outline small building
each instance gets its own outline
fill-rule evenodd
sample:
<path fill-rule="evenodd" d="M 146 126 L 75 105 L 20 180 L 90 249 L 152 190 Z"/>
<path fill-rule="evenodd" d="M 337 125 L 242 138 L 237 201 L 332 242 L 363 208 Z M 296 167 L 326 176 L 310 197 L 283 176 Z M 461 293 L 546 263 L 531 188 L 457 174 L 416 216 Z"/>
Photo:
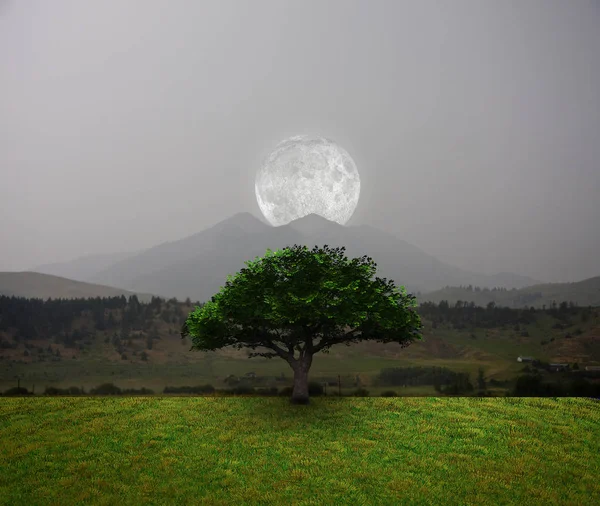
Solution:
<path fill-rule="evenodd" d="M 554 372 L 566 370 L 568 369 L 568 364 L 551 363 L 549 366 L 550 371 L 554 371 Z"/>
<path fill-rule="evenodd" d="M 529 357 L 519 356 L 517 359 L 518 362 L 533 362 L 534 360 L 534 358 L 533 357 Z"/>
<path fill-rule="evenodd" d="M 600 371 L 600 366 L 586 366 L 585 369 L 587 371 Z"/>
<path fill-rule="evenodd" d="M 254 372 L 249 372 L 248 374 L 247 372 L 245 376 L 248 378 L 252 378 L 252 379 L 256 378 L 256 373 Z"/>

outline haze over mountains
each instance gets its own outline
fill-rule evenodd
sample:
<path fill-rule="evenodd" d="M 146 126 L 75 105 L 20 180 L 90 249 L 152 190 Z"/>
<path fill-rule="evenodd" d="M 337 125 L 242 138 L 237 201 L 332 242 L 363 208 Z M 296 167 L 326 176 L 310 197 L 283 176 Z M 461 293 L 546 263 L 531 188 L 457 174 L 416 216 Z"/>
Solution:
<path fill-rule="evenodd" d="M 107 297 L 125 296 L 127 298 L 134 293 L 118 288 L 83 282 L 52 275 L 33 272 L 0 272 L 0 295 L 41 299 L 63 299 Z M 152 294 L 137 293 L 138 299 L 143 302 L 150 301 Z"/>
<path fill-rule="evenodd" d="M 264 255 L 267 248 L 276 249 L 300 243 L 309 247 L 328 245 L 332 247 L 345 246 L 348 258 L 367 255 L 372 257 L 378 264 L 377 276 L 393 279 L 397 285 L 404 285 L 410 292 L 428 292 L 448 286 L 469 285 L 484 287 L 520 288 L 538 283 L 535 279 L 509 273 L 487 275 L 475 273 L 446 264 L 403 240 L 370 226 L 343 226 L 312 214 L 281 227 L 270 226 L 249 213 L 239 213 L 197 234 L 176 241 L 163 243 L 136 254 L 123 253 L 82 258 L 74 261 L 37 267 L 34 271 L 47 273 L 136 292 L 150 293 L 166 297 L 189 298 L 201 301 L 207 300 L 224 285 L 227 275 L 236 273 L 244 266 L 244 262 Z"/>
<path fill-rule="evenodd" d="M 93 275 L 106 269 L 120 261 L 138 254 L 140 252 L 123 252 L 119 253 L 114 253 L 84 256 L 71 261 L 46 264 L 41 265 L 31 269 L 34 272 L 67 278 L 72 280 L 86 282 Z"/>

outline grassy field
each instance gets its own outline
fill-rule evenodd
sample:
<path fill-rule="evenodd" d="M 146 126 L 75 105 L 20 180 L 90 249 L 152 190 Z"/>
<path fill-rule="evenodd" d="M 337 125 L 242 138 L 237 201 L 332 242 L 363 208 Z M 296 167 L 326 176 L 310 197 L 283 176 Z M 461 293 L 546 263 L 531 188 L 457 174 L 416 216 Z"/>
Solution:
<path fill-rule="evenodd" d="M 344 399 L 314 398 L 310 406 L 292 406 L 286 398 L 230 398 L 208 397 L 186 398 L 0 398 L 0 505 L 150 504 L 261 505 L 473 504 L 583 505 L 600 496 L 600 412 L 596 401 L 574 398 L 412 398 Z"/>
<path fill-rule="evenodd" d="M 177 364 L 128 363 L 124 364 L 88 361 L 84 364 L 67 360 L 57 363 L 32 363 L 18 371 L 21 386 L 40 395 L 48 387 L 67 388 L 73 386 L 85 388 L 86 392 L 104 383 L 111 382 L 121 388 L 149 388 L 157 394 L 162 393 L 165 386 L 191 386 L 211 384 L 216 388 L 227 388 L 223 379 L 229 375 L 242 376 L 249 372 L 256 372 L 259 376 L 268 378 L 263 386 L 276 386 L 280 388 L 292 385 L 293 370 L 281 359 L 241 358 L 229 358 L 216 355 L 203 361 Z M 386 357 L 346 355 L 341 359 L 333 354 L 315 356 L 309 377 L 311 381 L 323 381 L 341 376 L 342 392 L 346 393 L 355 389 L 354 380 L 359 375 L 363 386 L 368 389 L 371 395 L 379 395 L 381 391 L 393 389 L 400 395 L 437 395 L 432 385 L 409 387 L 378 387 L 373 384 L 381 369 L 397 367 L 432 366 L 447 367 L 456 372 L 469 372 L 473 382 L 477 376 L 477 367 L 482 366 L 488 371 L 496 370 L 489 364 L 474 363 L 471 359 L 442 360 L 433 358 L 416 363 L 409 360 Z M 16 380 L 6 375 L 4 381 L 0 381 L 0 391 L 17 386 Z M 513 377 L 524 365 L 515 362 L 506 376 Z M 284 373 L 285 381 L 275 383 L 272 379 Z M 499 369 L 506 373 L 506 365 L 501 365 Z M 348 354 L 352 348 L 342 347 Z"/>
<path fill-rule="evenodd" d="M 121 342 L 124 353 L 118 352 L 112 340 L 118 330 L 96 331 L 81 341 L 77 347 L 67 347 L 59 340 L 42 337 L 20 341 L 16 347 L 0 347 L 0 392 L 19 385 L 40 395 L 47 387 L 68 388 L 74 386 L 87 390 L 110 382 L 123 389 L 147 388 L 161 394 L 166 386 L 180 387 L 210 384 L 217 388 L 226 388 L 225 379 L 230 375 L 241 377 L 250 372 L 271 384 L 260 385 L 281 388 L 292 385 L 292 370 L 282 359 L 247 358 L 248 350 L 225 349 L 206 353 L 190 351 L 191 342 L 180 338 L 178 325 L 166 322 L 156 314 L 149 328 L 156 327 L 157 331 L 131 331 L 130 339 Z M 600 365 L 600 327 L 594 316 L 584 321 L 580 316 L 571 316 L 569 326 L 557 328 L 558 319 L 549 314 L 538 313 L 534 323 L 491 328 L 478 327 L 458 329 L 446 324 L 433 327 L 432 321 L 424 320 L 423 340 L 401 350 L 399 345 L 368 342 L 356 343 L 349 347 L 339 345 L 333 346 L 329 355 L 317 353 L 310 371 L 310 381 L 331 381 L 341 375 L 343 394 L 356 389 L 354 378 L 359 375 L 361 385 L 373 396 L 379 395 L 382 389 L 374 384 L 383 368 L 404 367 L 445 367 L 457 373 L 468 373 L 474 386 L 481 367 L 489 388 L 501 387 L 490 380 L 514 382 L 526 366 L 516 361 L 519 355 L 532 356 L 545 362 L 576 363 L 582 368 L 587 365 Z M 401 395 L 437 395 L 432 385 L 414 388 L 391 388 Z M 82 314 L 74 324 L 74 329 L 94 329 L 94 319 L 88 314 Z M 13 342 L 13 334 L 5 332 L 0 337 L 2 341 Z M 185 315 L 193 306 L 181 303 L 178 308 Z M 156 336 L 151 349 L 147 349 L 147 337 L 151 334 Z M 272 383 L 282 374 L 286 377 L 283 382 Z M 162 310 L 177 307 L 164 303 Z M 548 375 L 548 381 L 559 377 Z M 141 357 L 142 352 L 147 356 L 145 362 Z M 60 357 L 53 356 L 60 351 Z"/>

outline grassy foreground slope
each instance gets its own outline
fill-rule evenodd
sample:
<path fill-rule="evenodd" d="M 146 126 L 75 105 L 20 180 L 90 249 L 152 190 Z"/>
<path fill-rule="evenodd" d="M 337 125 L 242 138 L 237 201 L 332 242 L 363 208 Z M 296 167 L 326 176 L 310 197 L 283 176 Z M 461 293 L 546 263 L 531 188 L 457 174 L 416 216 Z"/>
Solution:
<path fill-rule="evenodd" d="M 596 401 L 583 399 L 493 398 L 314 399 L 310 406 L 292 406 L 286 398 L 141 398 L 20 398 L 0 400 L 0 504 L 117 504 L 296 505 L 429 504 L 587 504 L 600 493 L 600 412 Z"/>

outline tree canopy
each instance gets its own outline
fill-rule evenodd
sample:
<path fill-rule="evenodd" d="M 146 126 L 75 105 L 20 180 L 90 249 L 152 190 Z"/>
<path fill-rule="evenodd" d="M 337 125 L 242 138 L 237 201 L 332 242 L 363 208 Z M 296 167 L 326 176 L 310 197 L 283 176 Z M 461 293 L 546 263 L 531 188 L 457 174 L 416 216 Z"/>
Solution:
<path fill-rule="evenodd" d="M 253 349 L 262 348 L 268 350 L 250 353 L 249 357 L 260 356 L 268 358 L 281 357 L 294 369 L 293 402 L 308 403 L 308 371 L 315 353 L 328 352 L 331 346 L 369 340 L 385 343 L 395 342 L 404 347 L 421 338 L 421 321 L 416 309 L 416 298 L 385 278 L 373 277 L 376 273 L 376 263 L 368 256 L 348 260 L 344 254 L 345 248 L 314 247 L 311 252 L 306 246 L 295 245 L 276 251 L 267 250 L 265 256 L 245 263 L 247 267 L 233 276 L 228 276 L 225 286 L 205 304 L 191 312 L 183 325 L 181 337 L 190 337 L 193 344 L 191 350 L 212 351 L 228 346 Z"/>

